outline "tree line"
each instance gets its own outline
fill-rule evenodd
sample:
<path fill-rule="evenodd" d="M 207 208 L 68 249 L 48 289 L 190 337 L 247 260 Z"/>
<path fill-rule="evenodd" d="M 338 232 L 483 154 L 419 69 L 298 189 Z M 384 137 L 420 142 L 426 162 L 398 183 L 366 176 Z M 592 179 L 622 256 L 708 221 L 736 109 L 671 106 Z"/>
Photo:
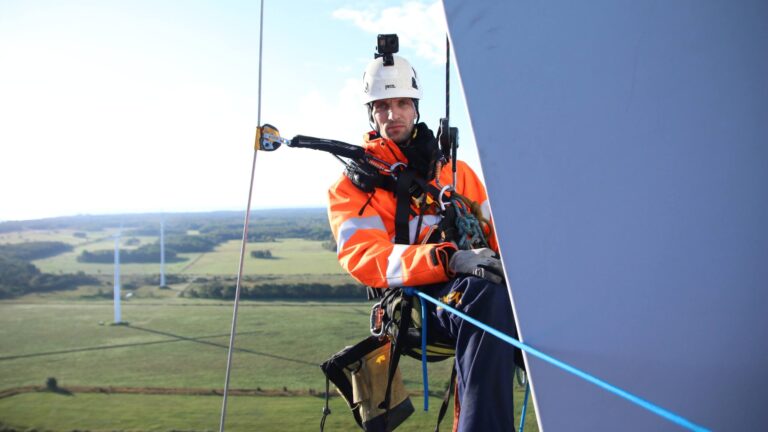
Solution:
<path fill-rule="evenodd" d="M 57 230 L 70 229 L 85 232 L 99 231 L 122 226 L 126 228 L 124 234 L 159 236 L 160 222 L 165 222 L 166 234 L 185 234 L 189 231 L 197 231 L 201 234 L 211 234 L 229 240 L 242 238 L 242 225 L 245 212 L 237 211 L 221 211 L 217 212 L 183 213 L 158 213 L 107 215 L 85 215 L 49 218 L 36 220 L 0 222 L 0 232 L 21 232 L 27 230 Z M 256 241 L 263 238 L 288 237 L 323 240 L 330 234 L 326 211 L 322 207 L 308 209 L 270 209 L 254 210 L 251 215 L 251 222 L 249 240 Z"/>
<path fill-rule="evenodd" d="M 46 258 L 70 251 L 73 249 L 71 245 L 61 242 L 49 241 L 37 241 L 11 244 L 0 244 L 0 255 L 10 256 L 23 261 L 29 261 Z"/>
<path fill-rule="evenodd" d="M 209 238 L 195 235 L 188 235 L 174 234 L 168 236 L 165 241 L 165 262 L 179 262 L 187 259 L 178 256 L 178 253 L 199 253 L 210 252 L 216 247 L 217 243 L 213 240 Z M 160 246 L 159 241 L 154 243 L 142 245 L 134 249 L 120 249 L 120 260 L 124 263 L 156 263 L 160 261 Z M 102 250 L 92 251 L 84 250 L 77 258 L 78 262 L 95 263 L 110 263 L 114 262 L 114 250 Z"/>
<path fill-rule="evenodd" d="M 244 299 L 257 300 L 271 300 L 275 299 L 292 300 L 360 300 L 366 298 L 365 288 L 358 284 L 352 283 L 334 285 L 323 283 L 258 283 L 253 285 L 242 284 L 240 297 Z M 185 297 L 229 300 L 234 299 L 236 284 L 218 280 L 199 284 L 194 284 L 186 289 L 182 295 Z"/>
<path fill-rule="evenodd" d="M 73 274 L 57 274 L 43 273 L 34 265 L 30 261 L 54 256 L 60 253 L 71 251 L 72 247 L 66 243 L 49 241 L 41 241 L 12 244 L 0 244 L 0 298 L 10 298 L 33 292 L 41 292 L 74 289 L 81 285 L 99 283 L 97 279 L 80 272 Z"/>

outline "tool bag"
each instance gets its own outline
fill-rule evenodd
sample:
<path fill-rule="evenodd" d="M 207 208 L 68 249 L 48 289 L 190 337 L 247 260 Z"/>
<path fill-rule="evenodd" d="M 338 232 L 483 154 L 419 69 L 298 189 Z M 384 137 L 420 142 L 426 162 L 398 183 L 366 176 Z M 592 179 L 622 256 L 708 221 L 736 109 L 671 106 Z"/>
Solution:
<path fill-rule="evenodd" d="M 411 415 L 414 409 L 402 381 L 399 366 L 399 360 L 402 353 L 421 361 L 421 341 L 422 321 L 419 297 L 405 295 L 401 288 L 391 288 L 386 291 L 380 302 L 373 306 L 371 316 L 371 336 L 353 346 L 348 346 L 323 363 L 321 367 L 326 377 L 325 406 L 320 428 L 323 432 L 326 417 L 331 413 L 328 406 L 330 387 L 329 383 L 333 382 L 349 407 L 357 424 L 365 431 L 392 431 Z M 441 340 L 428 333 L 427 358 L 429 362 L 442 361 L 453 357 L 455 353 L 453 342 Z M 457 371 L 453 368 L 449 387 L 446 392 L 438 417 L 436 431 L 445 414 Z"/>
<path fill-rule="evenodd" d="M 394 373 L 390 376 L 392 349 L 388 340 L 371 336 L 353 346 L 347 347 L 323 363 L 321 367 L 326 377 L 325 406 L 320 430 L 323 431 L 326 418 L 331 412 L 328 406 L 329 396 L 329 382 L 333 382 L 350 409 L 359 427 L 368 432 L 388 432 L 393 430 L 409 417 L 415 411 L 406 390 L 398 367 L 394 365 Z"/>

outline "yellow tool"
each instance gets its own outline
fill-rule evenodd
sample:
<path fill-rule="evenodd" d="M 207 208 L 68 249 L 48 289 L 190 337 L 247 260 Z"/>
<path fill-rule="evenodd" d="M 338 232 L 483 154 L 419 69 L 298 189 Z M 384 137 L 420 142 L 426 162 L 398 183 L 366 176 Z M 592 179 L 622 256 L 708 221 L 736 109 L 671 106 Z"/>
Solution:
<path fill-rule="evenodd" d="M 268 124 L 264 124 L 263 126 L 257 127 L 255 141 L 255 150 L 270 151 L 276 150 L 283 144 L 290 145 L 290 140 L 281 137 L 277 128 Z"/>

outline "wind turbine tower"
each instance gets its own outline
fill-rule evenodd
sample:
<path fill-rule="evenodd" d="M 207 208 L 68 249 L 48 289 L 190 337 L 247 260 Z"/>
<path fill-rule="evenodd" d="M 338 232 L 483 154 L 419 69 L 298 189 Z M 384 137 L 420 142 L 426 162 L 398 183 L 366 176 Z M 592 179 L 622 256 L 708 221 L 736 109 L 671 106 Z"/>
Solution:
<path fill-rule="evenodd" d="M 114 291 L 114 324 L 121 324 L 121 296 L 120 289 L 121 291 L 120 282 L 120 236 L 121 234 L 119 230 L 115 235 L 114 264 L 114 281 L 113 285 Z"/>
<path fill-rule="evenodd" d="M 160 235 L 160 286 L 161 288 L 166 286 L 165 269 L 164 271 L 165 263 L 165 258 L 164 235 L 164 220 L 161 220 Z"/>

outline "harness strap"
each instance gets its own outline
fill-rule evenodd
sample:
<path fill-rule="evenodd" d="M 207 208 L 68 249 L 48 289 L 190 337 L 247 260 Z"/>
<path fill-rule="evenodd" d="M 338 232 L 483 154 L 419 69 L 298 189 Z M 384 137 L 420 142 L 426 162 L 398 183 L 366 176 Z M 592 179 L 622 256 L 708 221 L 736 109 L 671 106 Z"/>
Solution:
<path fill-rule="evenodd" d="M 329 407 L 330 389 L 330 378 L 326 374 L 325 405 L 323 411 L 323 415 L 320 424 L 320 432 L 323 432 L 327 416 L 332 413 Z"/>
<path fill-rule="evenodd" d="M 423 221 L 424 214 L 426 206 L 426 199 L 424 199 L 421 204 L 419 210 L 418 221 L 416 229 L 414 233 L 414 236 L 412 244 L 414 244 L 418 243 L 418 239 L 421 228 Z"/>
<path fill-rule="evenodd" d="M 410 187 L 414 180 L 415 172 L 407 169 L 400 173 L 397 179 L 395 192 L 396 198 L 395 227 L 395 244 L 411 244 L 408 237 L 409 231 L 410 202 L 411 198 Z"/>
<path fill-rule="evenodd" d="M 387 383 L 384 400 L 378 408 L 385 410 L 384 419 L 384 427 L 386 431 L 390 409 L 391 390 L 393 379 L 399 363 L 400 356 L 402 352 L 402 348 L 405 342 L 407 330 L 411 322 L 411 304 L 404 295 L 400 303 L 400 321 L 397 336 L 391 343 L 390 350 L 390 356 Z"/>

